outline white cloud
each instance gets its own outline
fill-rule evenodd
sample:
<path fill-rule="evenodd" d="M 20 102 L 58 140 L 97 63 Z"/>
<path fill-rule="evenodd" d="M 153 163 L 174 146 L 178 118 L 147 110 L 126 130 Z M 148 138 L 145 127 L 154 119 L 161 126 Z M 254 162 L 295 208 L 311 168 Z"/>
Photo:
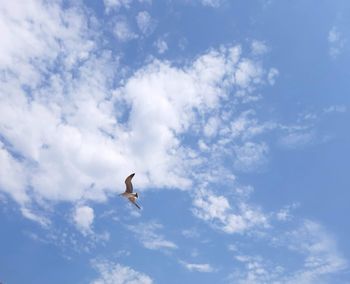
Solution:
<path fill-rule="evenodd" d="M 318 283 L 322 283 L 327 276 L 344 270 L 348 265 L 347 261 L 343 257 L 338 250 L 336 242 L 334 238 L 319 224 L 313 221 L 305 220 L 301 226 L 295 230 L 287 234 L 286 242 L 290 249 L 304 256 L 303 267 L 287 279 L 286 283 L 300 283 L 304 284 Z"/>
<path fill-rule="evenodd" d="M 309 130 L 305 131 L 294 131 L 284 136 L 283 136 L 279 139 L 279 143 L 283 146 L 287 147 L 288 148 L 293 148 L 302 147 L 307 145 L 313 142 L 315 137 L 315 133 L 312 131 Z"/>
<path fill-rule="evenodd" d="M 286 206 L 279 210 L 276 214 L 276 216 L 277 220 L 282 221 L 287 221 L 292 219 L 294 217 L 291 215 L 291 211 L 299 206 L 299 204 L 297 203 L 293 203 L 293 204 Z"/>
<path fill-rule="evenodd" d="M 237 71 L 235 73 L 235 80 L 236 84 L 242 88 L 249 88 L 252 84 L 253 83 L 260 83 L 262 78 L 261 79 L 263 70 L 261 66 L 256 62 L 249 59 L 243 59 L 238 65 Z"/>
<path fill-rule="evenodd" d="M 114 26 L 113 32 L 119 41 L 124 42 L 135 39 L 138 37 L 132 30 L 129 24 L 126 19 L 121 18 L 119 19 L 118 19 Z"/>
<path fill-rule="evenodd" d="M 331 137 L 330 135 L 320 134 L 317 126 L 320 121 L 326 120 L 328 115 L 341 114 L 347 112 L 347 107 L 344 105 L 331 105 L 322 109 L 318 112 L 307 112 L 298 114 L 298 123 L 293 125 L 274 124 L 275 129 L 280 130 L 278 134 L 279 137 L 277 141 L 280 146 L 291 149 L 304 148 L 311 145 L 328 142 Z"/>
<path fill-rule="evenodd" d="M 0 49 L 0 68 L 11 70 L 11 76 L 8 76 L 7 84 L 2 86 L 1 93 L 8 89 L 9 81 L 16 77 L 17 82 L 32 87 L 36 85 L 42 79 L 41 74 L 37 71 L 45 72 L 48 68 L 53 66 L 59 54 L 65 55 L 63 61 L 59 63 L 68 68 L 72 68 L 72 63 L 86 58 L 94 46 L 94 42 L 90 38 L 86 36 L 88 32 L 88 20 L 80 9 L 72 7 L 62 10 L 58 3 L 53 2 L 47 3 L 39 1 L 26 1 L 25 3 L 9 2 L 3 3 L 0 13 L 0 28 L 2 36 L 2 43 Z M 13 92 L 16 93 L 20 92 L 20 85 L 16 84 Z"/>
<path fill-rule="evenodd" d="M 94 284 L 148 284 L 152 284 L 153 280 L 147 275 L 143 273 L 137 271 L 127 266 L 124 266 L 118 263 L 114 263 L 105 261 L 93 261 L 93 266 L 98 270 L 100 274 L 99 278 L 89 283 Z"/>
<path fill-rule="evenodd" d="M 194 200 L 194 205 L 198 208 L 195 212 L 196 215 L 205 220 L 215 219 L 224 220 L 226 219 L 226 211 L 231 208 L 228 201 L 225 197 L 221 196 L 216 196 L 208 193 L 203 197 L 199 197 Z"/>
<path fill-rule="evenodd" d="M 156 47 L 159 54 L 163 54 L 164 52 L 168 50 L 168 46 L 165 40 L 160 38 L 155 42 L 155 47 Z"/>
<path fill-rule="evenodd" d="M 279 72 L 276 68 L 272 68 L 269 70 L 268 77 L 268 81 L 270 85 L 274 85 L 279 74 Z"/>
<path fill-rule="evenodd" d="M 266 53 L 267 51 L 268 53 L 268 48 L 266 44 L 264 42 L 256 40 L 253 40 L 251 44 L 251 49 L 253 54 L 256 55 L 261 55 Z"/>
<path fill-rule="evenodd" d="M 201 190 L 201 194 L 196 195 L 193 202 L 194 206 L 193 211 L 194 215 L 225 232 L 230 234 L 237 233 L 243 233 L 249 229 L 261 228 L 265 228 L 269 226 L 268 222 L 268 218 L 257 206 L 253 206 L 245 202 L 243 195 L 238 194 L 236 197 L 236 204 L 234 208 L 232 208 L 227 198 L 223 196 L 213 194 L 213 193 L 207 190 Z"/>
<path fill-rule="evenodd" d="M 172 178 L 167 174 L 159 174 L 165 169 L 159 168 L 159 164 L 170 166 L 169 162 L 174 162 L 172 172 L 184 169 L 186 158 L 182 156 L 184 149 L 180 147 L 177 136 L 187 132 L 196 125 L 196 111 L 208 112 L 219 107 L 220 99 L 227 97 L 226 88 L 232 84 L 234 67 L 238 60 L 237 55 L 238 46 L 229 49 L 223 48 L 221 52 L 213 50 L 199 57 L 192 64 L 185 68 L 175 68 L 164 62 L 156 61 L 139 71 L 129 80 L 121 91 L 123 95 L 131 106 L 130 119 L 130 126 L 133 130 L 135 136 L 130 137 L 133 141 L 131 145 L 135 148 L 138 156 L 143 160 L 144 166 L 154 169 L 159 183 L 164 184 L 161 178 L 167 176 L 166 181 L 168 185 Z M 167 153 L 171 154 L 166 164 L 162 164 L 164 148 L 173 149 Z M 152 158 L 148 157 L 152 152 Z"/>
<path fill-rule="evenodd" d="M 28 219 L 38 223 L 43 226 L 46 227 L 51 224 L 50 220 L 44 217 L 34 213 L 30 210 L 28 208 L 22 207 L 21 210 L 22 215 Z"/>
<path fill-rule="evenodd" d="M 188 133 L 198 134 L 203 125 L 200 116 L 209 117 L 221 107 L 221 101 L 230 99 L 230 92 L 234 86 L 251 89 L 266 81 L 261 64 L 243 57 L 241 46 L 228 46 L 210 50 L 182 67 L 177 67 L 166 61 L 154 60 L 124 79 L 122 86 L 112 90 L 119 66 L 118 62 L 111 52 L 100 46 L 99 24 L 89 25 L 89 16 L 79 7 L 63 8 L 55 3 L 32 1 L 20 5 L 13 2 L 4 3 L 0 19 L 0 29 L 4 30 L 0 51 L 0 67 L 9 74 L 0 78 L 0 109 L 1 157 L 0 190 L 10 196 L 24 208 L 33 208 L 34 204 L 43 205 L 53 201 L 83 202 L 89 200 L 101 202 L 106 200 L 110 193 L 122 191 L 124 178 L 131 172 L 137 172 L 136 186 L 141 190 L 148 187 L 190 188 L 194 168 L 203 162 L 197 153 L 183 142 L 181 137 Z M 130 38 L 130 31 L 122 26 L 116 33 L 122 40 Z"/>
<path fill-rule="evenodd" d="M 267 160 L 267 155 L 269 150 L 266 143 L 259 143 L 247 142 L 240 146 L 236 146 L 235 149 L 236 158 L 234 162 L 235 168 L 242 171 L 251 171 L 256 169 L 265 164 Z"/>
<path fill-rule="evenodd" d="M 141 32 L 146 35 L 152 33 L 154 29 L 156 24 L 155 20 L 153 20 L 149 13 L 146 11 L 142 11 L 137 14 L 136 19 L 137 24 Z"/>
<path fill-rule="evenodd" d="M 220 6 L 222 4 L 222 0 L 200 0 L 200 3 L 205 6 L 216 8 Z"/>
<path fill-rule="evenodd" d="M 231 140 L 240 139 L 247 142 L 255 137 L 264 133 L 269 130 L 273 130 L 276 126 L 276 124 L 267 122 L 268 123 L 260 123 L 256 117 L 256 112 L 252 109 L 245 111 L 241 112 L 238 116 L 234 117 L 230 123 L 230 136 Z M 227 136 L 226 132 L 223 134 Z"/>
<path fill-rule="evenodd" d="M 106 13 L 110 13 L 112 11 L 117 11 L 121 8 L 129 9 L 131 6 L 133 2 L 133 0 L 103 0 L 103 1 L 105 8 Z M 152 0 L 138 0 L 139 3 L 152 4 Z"/>
<path fill-rule="evenodd" d="M 342 34 L 336 26 L 333 26 L 329 32 L 328 34 L 329 52 L 331 57 L 334 58 L 338 57 L 342 51 L 345 45 L 345 40 Z"/>
<path fill-rule="evenodd" d="M 109 12 L 109 11 L 114 9 L 116 10 L 122 7 L 129 8 L 133 0 L 103 0 L 105 7 L 106 11 Z"/>
<path fill-rule="evenodd" d="M 151 222 L 147 223 L 140 223 L 137 225 L 132 225 L 128 226 L 129 230 L 131 230 L 137 236 L 139 240 L 145 248 L 153 250 L 159 250 L 176 249 L 177 245 L 173 242 L 165 239 L 164 236 L 157 232 L 158 231 L 164 227 L 160 224 L 155 222 Z"/>
<path fill-rule="evenodd" d="M 75 209 L 75 211 L 73 215 L 73 219 L 77 227 L 84 235 L 88 234 L 92 232 L 92 226 L 94 219 L 94 209 L 88 206 L 80 206 Z"/>
<path fill-rule="evenodd" d="M 205 136 L 209 137 L 214 136 L 215 136 L 218 130 L 218 129 L 220 122 L 219 118 L 215 117 L 210 117 L 208 120 L 208 121 L 204 127 L 204 129 L 203 131 Z"/>
<path fill-rule="evenodd" d="M 243 168 L 251 168 L 263 160 L 269 148 L 262 142 L 254 142 L 250 139 L 274 126 L 257 123 L 251 115 L 236 114 L 237 121 L 232 117 L 236 110 L 229 114 L 226 122 L 233 121 L 226 129 L 218 126 L 223 117 L 221 107 L 232 100 L 231 92 L 235 87 L 249 94 L 258 86 L 267 82 L 273 84 L 277 71 L 266 72 L 260 62 L 244 57 L 240 46 L 228 46 L 210 50 L 179 68 L 166 61 L 153 60 L 123 80 L 123 85 L 113 91 L 118 63 L 109 50 L 105 50 L 99 46 L 98 27 L 89 27 L 88 16 L 78 7 L 63 9 L 56 3 L 36 1 L 21 3 L 6 1 L 0 11 L 0 29 L 2 33 L 2 43 L 0 47 L 0 69 L 9 71 L 0 80 L 0 168 L 0 190 L 13 198 L 20 206 L 22 214 L 29 219 L 45 224 L 47 220 L 31 209 L 31 203 L 46 204 L 51 201 L 83 202 L 87 200 L 104 201 L 112 193 L 123 190 L 123 182 L 126 175 L 133 171 L 137 172 L 136 186 L 141 190 L 147 187 L 173 187 L 185 189 L 190 187 L 192 173 L 196 174 L 196 166 L 202 163 L 195 151 L 187 146 L 180 138 L 187 133 L 198 135 L 207 120 L 203 119 L 220 113 L 216 122 L 208 126 L 206 132 L 209 137 L 218 135 L 221 148 L 202 140 L 201 149 L 208 151 L 220 150 L 220 154 L 237 155 L 238 165 Z M 256 206 L 247 203 L 243 197 L 232 203 L 222 194 L 215 194 L 208 190 L 196 195 L 193 213 L 226 233 L 241 233 L 268 226 L 268 217 Z M 317 279 L 318 275 L 335 272 L 344 267 L 344 261 L 334 248 L 332 238 L 326 237 L 307 246 L 299 247 L 299 251 L 306 255 L 304 268 L 300 274 L 309 279 Z M 157 232 L 162 227 L 158 222 L 129 227 L 147 249 L 174 249 L 178 246 Z M 115 281 L 152 283 L 149 277 L 122 265 L 102 266 L 101 278 L 94 283 L 119 283 Z M 73 218 L 78 227 L 86 234 L 91 231 L 94 218 L 93 208 L 86 206 L 77 206 Z M 120 40 L 128 40 L 136 36 L 125 22 L 115 31 Z M 208 183 L 219 173 L 227 173 L 213 160 L 214 170 L 204 174 Z M 306 139 L 291 133 L 285 140 L 287 145 L 295 145 Z M 320 233 L 316 226 L 306 224 L 306 231 Z M 128 5 L 126 1 L 106 1 L 111 5 Z M 192 264 L 192 269 L 209 269 L 203 264 Z M 223 137 L 232 130 L 236 130 L 225 144 Z M 225 151 L 225 145 L 237 145 L 232 151 Z M 332 34 L 330 42 L 335 42 L 337 37 Z M 242 139 L 239 144 L 234 139 Z M 290 249 L 297 250 L 296 245 Z"/>
<path fill-rule="evenodd" d="M 347 111 L 347 107 L 344 105 L 332 105 L 328 107 L 323 110 L 325 114 L 326 113 L 345 113 Z"/>
<path fill-rule="evenodd" d="M 178 41 L 178 46 L 182 51 L 185 50 L 188 45 L 188 40 L 184 37 L 182 38 Z"/>
<path fill-rule="evenodd" d="M 346 269 L 349 264 L 339 252 L 334 238 L 328 234 L 322 226 L 314 221 L 305 220 L 294 230 L 285 232 L 275 233 L 273 237 L 280 240 L 276 247 L 279 255 L 282 250 L 284 256 L 278 261 L 269 256 L 265 257 L 258 255 L 249 255 L 241 253 L 236 247 L 234 251 L 236 260 L 244 266 L 235 269 L 235 272 L 230 275 L 229 279 L 236 283 L 276 283 L 299 284 L 326 283 L 333 283 L 331 276 L 336 273 L 340 273 Z M 292 266 L 290 261 L 295 262 Z"/>
<path fill-rule="evenodd" d="M 189 238 L 198 238 L 200 237 L 200 233 L 194 228 L 189 229 L 182 230 L 182 232 L 181 232 L 184 237 Z"/>
<path fill-rule="evenodd" d="M 337 42 L 339 40 L 340 36 L 339 32 L 338 32 L 336 27 L 332 27 L 332 28 L 329 32 L 328 37 L 328 41 L 331 43 Z"/>
<path fill-rule="evenodd" d="M 0 48 L 0 66 L 2 70 L 9 70 L 8 75 L 0 78 L 0 138 L 0 190 L 10 196 L 18 203 L 24 216 L 42 224 L 49 224 L 48 220 L 31 209 L 32 201 L 43 205 L 47 201 L 60 201 L 79 202 L 87 200 L 104 201 L 108 195 L 124 188 L 123 182 L 126 175 L 133 171 L 137 172 L 135 183 L 141 190 L 149 186 L 187 188 L 191 185 L 191 173 L 196 173 L 195 165 L 202 163 L 195 152 L 182 143 L 181 136 L 190 132 L 197 134 L 196 129 L 202 129 L 207 121 L 200 118 L 214 117 L 205 130 L 208 137 L 219 136 L 218 144 L 223 143 L 221 149 L 201 139 L 202 150 L 211 151 L 219 149 L 221 154 L 237 155 L 237 165 L 242 168 L 252 168 L 265 159 L 268 149 L 264 142 L 252 142 L 251 138 L 275 126 L 260 123 L 250 114 L 237 113 L 234 120 L 232 114 L 228 115 L 227 129 L 221 128 L 219 123 L 224 119 L 220 110 L 223 100 L 231 100 L 230 92 L 234 86 L 248 93 L 252 93 L 257 85 L 267 82 L 272 84 L 278 71 L 266 72 L 259 62 L 243 57 L 240 46 L 226 47 L 210 50 L 183 67 L 176 67 L 165 61 L 154 60 L 124 80 L 123 85 L 112 92 L 111 87 L 118 64 L 108 50 L 100 50 L 98 43 L 98 29 L 89 31 L 87 17 L 77 8 L 63 10 L 58 4 L 35 1 L 18 4 L 7 1 L 0 12 L 0 30 L 4 31 Z M 249 204 L 241 197 L 233 203 L 222 194 L 215 194 L 208 190 L 195 197 L 193 211 L 196 216 L 228 234 L 242 233 L 259 228 L 267 228 L 269 219 L 259 207 Z M 325 236 L 319 227 L 307 223 L 303 229 L 314 242 L 301 246 L 291 245 L 290 249 L 305 255 L 304 267 L 297 271 L 299 278 L 290 278 L 290 283 L 310 283 L 326 274 L 337 272 L 345 266 L 345 262 L 337 252 L 332 238 Z M 178 246 L 157 232 L 163 227 L 158 222 L 129 227 L 145 247 L 153 250 L 174 249 Z M 101 278 L 93 283 L 153 282 L 149 277 L 121 264 L 101 267 Z M 77 206 L 73 218 L 79 229 L 86 234 L 91 232 L 94 219 L 93 209 L 87 206 Z M 282 141 L 286 145 L 299 145 L 309 141 L 307 133 L 295 131 L 288 134 Z M 127 26 L 116 32 L 123 41 L 135 36 Z M 210 270 L 210 265 L 189 263 L 191 270 Z M 208 182 L 222 169 L 213 161 L 217 171 L 206 173 Z M 280 211 L 279 219 L 288 219 L 288 213 Z M 256 273 L 264 274 L 263 268 L 256 264 Z M 239 145 L 226 152 L 225 145 Z M 232 130 L 227 143 L 222 139 Z M 295 237 L 304 232 L 300 230 L 291 235 Z M 59 65 L 63 71 L 52 72 Z M 323 239 L 317 239 L 315 235 L 322 233 Z M 234 139 L 242 139 L 239 144 Z"/>
<path fill-rule="evenodd" d="M 210 264 L 206 263 L 189 263 L 184 261 L 180 261 L 180 262 L 184 267 L 190 271 L 201 272 L 207 273 L 214 272 L 215 270 Z"/>
<path fill-rule="evenodd" d="M 278 278 L 283 274 L 284 270 L 283 266 L 277 265 L 273 265 L 266 259 L 258 255 L 252 255 L 238 254 L 235 256 L 235 260 L 242 264 L 243 268 L 238 269 L 227 278 L 233 283 L 244 284 L 272 283 L 286 283 L 284 282 L 279 282 Z"/>
<path fill-rule="evenodd" d="M 64 255 L 63 256 L 71 259 L 75 253 L 89 253 L 93 252 L 96 247 L 106 245 L 110 238 L 110 234 L 105 231 L 101 233 L 96 233 L 91 230 L 87 231 L 78 226 L 79 232 L 70 229 L 72 228 L 64 223 L 51 223 L 47 224 L 50 226 L 44 226 L 45 230 L 37 231 L 33 232 L 33 229 L 24 233 L 34 240 L 42 243 L 46 245 L 53 245 L 59 248 Z M 74 215 L 72 220 L 74 223 Z M 33 220 L 37 222 L 39 221 Z"/>
<path fill-rule="evenodd" d="M 305 220 L 299 228 L 287 234 L 287 238 L 289 241 L 289 245 L 290 249 L 294 250 L 305 255 L 306 255 L 304 267 L 321 268 L 323 269 L 316 269 L 317 272 L 328 271 L 328 269 L 334 270 L 334 268 L 339 269 L 345 266 L 345 260 L 340 255 L 335 240 L 319 223 L 309 220 Z"/>
<path fill-rule="evenodd" d="M 285 221 L 291 218 L 288 210 L 284 209 L 281 209 L 276 215 L 277 219 L 281 221 Z"/>
<path fill-rule="evenodd" d="M 27 175 L 21 162 L 12 156 L 5 147 L 3 143 L 0 140 L 0 169 L 1 167 L 0 176 L 0 187 L 4 192 L 8 194 L 17 202 L 21 204 L 24 204 L 29 201 L 29 197 L 27 196 L 25 187 L 27 182 Z"/>

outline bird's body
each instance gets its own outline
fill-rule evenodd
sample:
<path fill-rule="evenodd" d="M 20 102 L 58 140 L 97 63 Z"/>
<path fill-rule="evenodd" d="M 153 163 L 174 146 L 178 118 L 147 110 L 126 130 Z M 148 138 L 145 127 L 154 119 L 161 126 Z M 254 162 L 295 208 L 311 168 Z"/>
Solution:
<path fill-rule="evenodd" d="M 132 178 L 134 177 L 135 173 L 133 173 L 127 177 L 125 181 L 126 187 L 126 189 L 124 193 L 120 194 L 122 196 L 126 198 L 138 208 L 141 209 L 139 205 L 136 202 L 136 201 L 138 198 L 138 193 L 133 193 L 133 186 L 131 182 Z"/>

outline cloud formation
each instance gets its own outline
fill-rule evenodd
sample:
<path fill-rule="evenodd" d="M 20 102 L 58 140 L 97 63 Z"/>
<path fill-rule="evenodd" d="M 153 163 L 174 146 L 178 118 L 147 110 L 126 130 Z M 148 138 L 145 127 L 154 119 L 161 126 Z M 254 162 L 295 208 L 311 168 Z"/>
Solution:
<path fill-rule="evenodd" d="M 94 211 L 91 207 L 87 206 L 80 206 L 75 209 L 75 211 L 73 215 L 73 219 L 75 223 L 78 228 L 84 235 L 92 232 L 92 227 L 91 229 L 94 219 Z"/>
<path fill-rule="evenodd" d="M 161 54 L 165 53 L 168 49 L 168 45 L 166 41 L 164 39 L 160 38 L 154 43 L 154 44 L 157 49 L 158 53 Z"/>
<path fill-rule="evenodd" d="M 343 35 L 342 34 L 339 30 L 337 26 L 333 26 L 330 30 L 328 34 L 329 52 L 330 56 L 333 58 L 337 58 L 341 53 L 345 45 L 345 41 L 346 42 Z"/>
<path fill-rule="evenodd" d="M 156 22 L 147 11 L 142 11 L 137 14 L 136 19 L 137 24 L 140 30 L 144 35 L 148 35 L 153 32 L 154 28 L 155 30 Z"/>
<path fill-rule="evenodd" d="M 200 3 L 204 6 L 215 8 L 219 7 L 222 3 L 224 1 L 220 0 L 200 0 Z"/>
<path fill-rule="evenodd" d="M 249 195 L 251 191 L 248 187 L 247 189 L 238 189 L 236 195 L 234 208 L 232 207 L 228 199 L 224 196 L 215 194 L 209 190 L 202 190 L 195 198 L 193 203 L 194 205 L 193 211 L 194 215 L 203 220 L 209 222 L 212 226 L 230 234 L 239 233 L 243 233 L 248 230 L 252 230 L 260 228 L 267 228 L 269 225 L 269 219 L 267 215 L 263 213 L 259 207 L 251 205 L 245 200 L 247 195 Z"/>
<path fill-rule="evenodd" d="M 272 238 L 274 241 L 273 245 L 279 252 L 283 251 L 289 255 L 289 261 L 295 262 L 294 265 L 284 259 L 280 259 L 280 261 L 272 260 L 271 253 L 267 256 L 257 254 L 253 255 L 244 254 L 240 252 L 239 248 L 233 247 L 235 255 L 235 260 L 242 266 L 230 275 L 229 280 L 238 283 L 281 283 L 296 284 L 329 283 L 328 277 L 335 273 L 341 273 L 348 266 L 347 262 L 339 251 L 334 239 L 319 223 L 308 220 L 304 220 L 295 229 L 277 234 Z"/>
<path fill-rule="evenodd" d="M 108 12 L 112 10 L 117 10 L 122 7 L 129 8 L 133 0 L 103 0 L 105 7 L 106 11 Z"/>
<path fill-rule="evenodd" d="M 278 69 L 264 65 L 262 56 L 269 50 L 263 41 L 253 41 L 248 52 L 240 44 L 216 46 L 184 60 L 175 62 L 149 57 L 134 70 L 120 64 L 122 55 L 109 48 L 109 44 L 123 44 L 136 39 L 143 40 L 155 30 L 156 20 L 145 10 L 138 11 L 130 18 L 118 14 L 109 25 L 114 36 L 107 39 L 101 22 L 85 7 L 73 4 L 63 7 L 61 1 L 38 1 L 20 3 L 4 2 L 0 10 L 0 29 L 3 33 L 0 48 L 0 200 L 5 196 L 15 201 L 24 217 L 51 229 L 43 242 L 72 247 L 77 251 L 89 251 L 97 244 L 102 245 L 111 237 L 107 231 L 99 235 L 92 232 L 98 217 L 92 207 L 83 204 L 106 201 L 124 189 L 123 180 L 132 172 L 136 172 L 138 191 L 175 189 L 187 191 L 190 196 L 193 216 L 220 233 L 250 237 L 272 235 L 275 231 L 272 223 L 277 220 L 287 226 L 292 218 L 288 205 L 275 213 L 268 213 L 248 199 L 254 190 L 248 186 L 239 186 L 237 174 L 255 172 L 268 163 L 268 155 L 273 149 L 263 135 L 271 131 L 277 132 L 277 142 L 287 148 L 296 148 L 313 143 L 317 133 L 305 121 L 315 121 L 316 114 L 307 114 L 299 121 L 301 125 L 287 126 L 274 121 L 263 121 L 259 112 L 263 96 L 259 88 L 274 86 L 279 74 Z M 234 258 L 244 269 L 233 274 L 237 283 L 311 283 L 327 281 L 327 275 L 343 271 L 347 263 L 338 251 L 335 241 L 318 223 L 306 220 L 296 229 L 281 233 L 282 237 L 274 239 L 276 245 L 302 260 L 296 270 L 288 269 L 288 265 L 272 261 L 262 254 L 250 254 L 237 250 Z M 126 225 L 127 229 L 146 250 L 167 251 L 169 256 L 177 254 L 182 246 L 178 240 L 169 240 L 163 224 L 146 220 L 136 225 Z M 122 264 L 103 261 L 94 263 L 100 275 L 93 283 L 153 283 L 149 276 Z M 50 226 L 55 212 L 52 208 L 59 203 L 69 203 L 70 220 L 81 233 Z M 343 38 L 338 29 L 332 27 L 328 37 L 331 53 L 336 57 L 343 48 Z M 130 9 L 133 0 L 104 0 L 107 15 Z M 185 268 L 194 272 L 213 272 L 217 269 L 207 262 L 179 261 Z M 166 36 L 155 35 L 154 47 L 164 59 L 170 42 L 175 42 Z M 200 230 L 183 230 L 182 234 L 189 242 L 200 238 Z M 334 105 L 322 110 L 326 114 L 346 112 L 346 107 Z M 219 7 L 224 1 L 205 1 L 201 4 L 211 7 Z M 38 235 L 32 233 L 31 238 L 41 241 Z M 136 19 L 138 35 L 132 25 Z M 192 258 L 199 253 L 193 250 Z"/>
<path fill-rule="evenodd" d="M 96 260 L 92 262 L 95 269 L 99 271 L 100 275 L 98 279 L 93 280 L 90 284 L 129 284 L 133 283 L 144 284 L 152 284 L 153 282 L 152 278 L 145 274 L 137 271 L 127 266 L 124 266 L 118 263 L 114 263 L 106 261 L 98 261 Z"/>
<path fill-rule="evenodd" d="M 4 34 L 4 42 L 16 42 L 18 48 L 2 47 L 1 68 L 11 70 L 10 75 L 1 78 L 1 116 L 0 121 L 2 166 L 8 173 L 2 172 L 0 178 L 1 190 L 11 196 L 23 207 L 30 207 L 33 201 L 39 204 L 45 201 L 70 201 L 87 200 L 104 201 L 110 193 L 117 191 L 116 182 L 120 188 L 125 177 L 130 171 L 137 171 L 141 189 L 149 186 L 186 188 L 191 184 L 188 168 L 199 162 L 192 149 L 183 143 L 181 136 L 193 132 L 202 123 L 199 118 L 219 109 L 223 100 L 227 100 L 231 89 L 235 86 L 246 93 L 252 92 L 256 85 L 264 82 L 264 71 L 260 63 L 241 56 L 241 46 L 225 46 L 207 51 L 185 66 L 177 67 L 166 61 L 154 60 L 134 73 L 115 89 L 110 87 L 117 76 L 115 72 L 118 62 L 109 51 L 100 48 L 98 38 L 98 23 L 93 25 L 87 20 L 86 11 L 78 7 L 63 9 L 58 5 L 35 1 L 19 7 L 14 4 L 6 4 L 1 20 L 5 26 L 18 32 Z M 204 131 L 208 137 L 213 135 L 220 120 L 210 118 Z M 131 38 L 117 26 L 117 36 L 122 40 Z M 39 12 L 35 18 L 29 13 L 32 9 Z M 26 23 L 26 17 L 31 18 L 31 28 Z M 24 46 L 23 37 L 32 44 Z"/>
<path fill-rule="evenodd" d="M 164 227 L 160 224 L 155 222 L 149 222 L 147 223 L 140 223 L 137 225 L 129 225 L 128 228 L 131 232 L 133 232 L 145 248 L 153 250 L 176 249 L 177 245 L 173 242 L 165 239 L 165 237 L 161 234 L 158 231 Z"/>
<path fill-rule="evenodd" d="M 205 273 L 214 272 L 215 270 L 210 264 L 206 263 L 188 263 L 184 261 L 180 261 L 180 262 L 184 267 L 190 271 L 195 272 L 203 272 Z"/>
<path fill-rule="evenodd" d="M 133 32 L 128 22 L 125 18 L 119 18 L 116 22 L 113 30 L 114 34 L 119 41 L 124 42 L 132 40 L 137 38 L 138 36 L 137 34 Z"/>

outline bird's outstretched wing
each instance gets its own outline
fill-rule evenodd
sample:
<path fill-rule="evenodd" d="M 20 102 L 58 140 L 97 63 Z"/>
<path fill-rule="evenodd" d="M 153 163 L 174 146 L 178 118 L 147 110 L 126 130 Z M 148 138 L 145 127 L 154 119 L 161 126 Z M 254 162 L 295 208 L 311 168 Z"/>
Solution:
<path fill-rule="evenodd" d="M 125 182 L 126 186 L 126 188 L 125 192 L 130 193 L 134 192 L 133 191 L 133 186 L 131 181 L 135 174 L 136 173 L 134 173 L 130 175 L 126 178 Z"/>

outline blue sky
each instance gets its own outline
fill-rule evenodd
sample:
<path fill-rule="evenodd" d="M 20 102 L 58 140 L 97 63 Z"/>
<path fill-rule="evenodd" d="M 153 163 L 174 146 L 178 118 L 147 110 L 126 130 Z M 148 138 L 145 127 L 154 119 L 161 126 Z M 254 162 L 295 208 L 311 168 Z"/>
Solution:
<path fill-rule="evenodd" d="M 349 208 L 349 92 L 348 67 L 350 63 L 349 1 L 205 0 L 152 1 L 148 0 L 49 1 L 32 0 L 24 3 L 5 1 L 0 4 L 0 27 L 2 42 L 0 46 L 0 213 L 1 235 L 0 281 L 5 284 L 16 283 L 144 283 L 350 283 Z M 132 172 L 136 173 L 133 182 L 142 211 L 117 195 L 125 190 L 124 179 Z"/>

